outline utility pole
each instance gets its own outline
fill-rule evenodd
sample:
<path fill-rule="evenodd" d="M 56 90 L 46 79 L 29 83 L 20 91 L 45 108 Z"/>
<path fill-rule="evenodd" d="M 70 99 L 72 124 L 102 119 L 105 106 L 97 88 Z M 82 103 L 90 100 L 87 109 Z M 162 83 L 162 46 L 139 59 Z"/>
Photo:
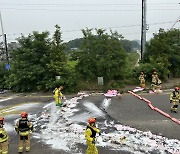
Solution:
<path fill-rule="evenodd" d="M 1 27 L 3 39 L 3 42 L 4 46 L 2 50 L 3 50 L 3 53 L 1 54 L 6 54 L 6 58 L 7 62 L 6 67 L 7 70 L 10 70 L 9 55 L 7 45 L 7 41 L 6 34 L 4 34 L 3 24 L 2 20 L 1 11 L 0 12 L 0 17 Z M 4 51 L 5 49 L 5 53 Z"/>
<path fill-rule="evenodd" d="M 7 45 L 7 41 L 6 34 L 4 34 L 5 43 L 5 47 L 6 57 L 7 63 L 9 66 L 9 57 Z"/>
<path fill-rule="evenodd" d="M 146 4 L 146 0 L 142 0 L 142 20 L 141 35 L 141 60 L 142 60 L 144 52 L 145 52 L 145 48 L 146 38 L 146 31 L 147 27 L 146 20 L 146 8 L 147 10 Z"/>
<path fill-rule="evenodd" d="M 1 12 L 0 10 L 0 16 L 1 28 L 2 32 L 3 42 L 4 48 L 5 46 L 5 39 L 4 32 L 2 19 Z M 3 53 L 4 55 L 4 52 Z"/>

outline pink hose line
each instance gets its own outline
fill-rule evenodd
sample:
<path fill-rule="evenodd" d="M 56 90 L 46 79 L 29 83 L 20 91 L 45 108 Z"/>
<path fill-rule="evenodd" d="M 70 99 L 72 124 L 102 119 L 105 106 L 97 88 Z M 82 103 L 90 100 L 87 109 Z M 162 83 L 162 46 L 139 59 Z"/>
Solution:
<path fill-rule="evenodd" d="M 156 108 L 152 105 L 151 101 L 150 101 L 147 99 L 138 95 L 131 91 L 128 91 L 129 93 L 138 98 L 141 100 L 144 100 L 148 105 L 151 109 L 156 111 L 168 118 L 169 118 L 174 122 L 180 125 L 180 121 L 177 119 L 173 117 L 172 117 L 167 113 L 166 113 L 158 108 Z"/>

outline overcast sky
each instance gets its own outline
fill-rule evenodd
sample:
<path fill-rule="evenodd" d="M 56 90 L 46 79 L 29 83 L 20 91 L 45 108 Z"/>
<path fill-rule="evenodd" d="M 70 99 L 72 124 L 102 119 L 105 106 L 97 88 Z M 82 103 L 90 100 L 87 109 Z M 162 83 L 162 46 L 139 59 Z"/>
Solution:
<path fill-rule="evenodd" d="M 62 32 L 62 38 L 65 42 L 73 39 L 82 37 L 81 29 L 87 28 L 103 28 L 109 30 L 110 28 L 117 31 L 121 34 L 127 39 L 132 40 L 136 39 L 140 40 L 141 36 L 141 0 L 0 0 L 0 7 L 2 18 L 4 31 L 7 35 L 7 41 L 10 42 L 14 40 L 14 38 L 19 37 L 21 33 L 25 35 L 34 31 L 48 31 L 52 34 L 55 29 L 54 27 L 57 23 L 61 28 Z M 149 24 L 149 29 L 147 32 L 147 39 L 151 38 L 153 33 L 157 32 L 159 28 L 163 28 L 166 30 L 171 28 L 180 15 L 180 0 L 147 0 L 147 24 Z M 174 27 L 179 29 L 180 25 L 180 22 L 177 22 Z"/>

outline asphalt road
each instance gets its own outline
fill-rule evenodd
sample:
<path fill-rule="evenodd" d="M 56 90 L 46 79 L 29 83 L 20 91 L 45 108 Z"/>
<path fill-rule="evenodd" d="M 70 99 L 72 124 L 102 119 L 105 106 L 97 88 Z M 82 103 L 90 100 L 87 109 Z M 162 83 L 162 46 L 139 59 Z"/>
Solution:
<path fill-rule="evenodd" d="M 112 102 L 107 110 L 108 114 L 113 118 L 119 121 L 120 123 L 131 126 L 143 131 L 150 131 L 154 133 L 154 134 L 161 135 L 166 137 L 180 140 L 180 125 L 179 125 L 168 118 L 155 111 L 151 110 L 147 104 L 147 103 L 139 99 L 132 95 L 128 94 L 125 95 L 123 95 L 123 97 L 119 99 L 115 98 L 113 98 Z M 180 109 L 178 113 L 172 113 L 170 112 L 170 108 L 171 104 L 169 102 L 169 94 L 143 94 L 145 95 L 141 95 L 141 96 L 146 98 L 151 101 L 153 106 L 158 108 L 167 113 L 173 117 L 177 119 L 180 119 Z"/>
<path fill-rule="evenodd" d="M 31 94 L 18 94 L 10 93 L 0 94 L 0 100 L 5 99 L 6 99 L 8 100 L 2 101 L 0 101 L 0 106 L 4 108 L 9 107 L 16 106 L 27 103 L 32 103 L 30 102 L 36 103 L 40 103 L 39 105 L 33 108 L 27 109 L 25 110 L 28 112 L 32 114 L 37 114 L 43 112 L 43 106 L 55 100 L 54 99 L 51 95 L 52 94 L 35 94 L 37 93 Z M 37 154 L 73 154 L 72 152 L 68 152 L 61 150 L 52 149 L 52 147 L 42 142 L 40 139 L 32 138 L 31 141 L 31 151 L 28 153 Z M 19 137 L 16 133 L 15 131 L 7 134 L 10 136 L 9 145 L 9 154 L 14 154 L 18 153 L 18 143 Z M 123 154 L 130 154 L 130 152 L 124 151 L 117 151 L 102 147 L 98 147 L 99 153 L 107 154 L 111 153 L 114 154 L 122 153 Z M 17 114 L 16 116 L 12 115 L 15 117 L 8 118 L 4 121 L 12 124 L 14 124 L 15 119 L 19 118 Z M 82 153 L 86 153 L 86 150 L 87 146 L 83 144 L 79 144 L 78 147 Z M 92 100 L 95 104 L 99 104 L 104 98 L 105 97 L 99 97 L 98 95 L 97 99 L 95 96 L 95 100 L 97 101 Z M 72 96 L 67 96 L 67 99 L 71 98 L 76 95 L 70 95 Z M 22 110 L 18 112 L 20 113 L 19 114 L 24 110 L 22 107 Z M 13 99 L 8 99 L 6 98 L 11 98 Z M 2 116 L 1 114 L 0 112 L 0 116 Z M 15 112 L 11 113 L 14 114 L 14 113 Z M 0 110 L 2 109 L 1 107 Z"/>
<path fill-rule="evenodd" d="M 78 106 L 83 108 L 82 103 L 89 100 L 95 104 L 105 112 L 108 114 L 103 118 L 99 120 L 103 121 L 106 119 L 110 120 L 114 120 L 121 123 L 121 124 L 131 126 L 140 130 L 145 131 L 150 131 L 154 133 L 154 134 L 158 134 L 166 137 L 180 140 L 180 126 L 169 119 L 156 112 L 151 110 L 146 103 L 129 94 L 124 94 L 122 98 L 117 98 L 119 97 L 112 98 L 110 106 L 108 107 L 106 111 L 102 108 L 101 104 L 104 98 L 104 95 L 96 95 L 85 98 L 79 101 L 81 102 Z M 0 102 L 0 105 L 6 106 L 17 105 L 22 103 L 35 102 L 42 104 L 37 107 L 28 111 L 34 113 L 43 112 L 43 106 L 53 100 L 53 97 L 49 94 L 33 94 L 29 95 L 29 94 L 23 95 L 25 94 L 18 94 L 13 99 Z M 177 114 L 173 113 L 170 113 L 169 95 L 150 95 L 145 94 L 144 97 L 150 100 L 153 104 L 153 106 L 157 107 L 162 110 L 168 113 L 174 117 L 180 120 L 180 110 Z M 40 140 L 33 138 L 31 144 L 31 152 L 28 153 L 37 154 L 71 154 L 64 151 L 52 149 L 49 145 L 47 145 Z M 18 136 L 14 131 L 10 134 L 10 143 L 9 154 L 13 154 L 17 153 L 18 141 Z M 98 147 L 99 153 L 102 154 L 120 154 L 118 153 L 126 154 L 130 154 L 130 152 L 124 151 L 116 151 L 108 148 Z M 14 96 L 14 94 L 0 94 L 0 100 L 6 98 L 10 96 Z M 78 146 L 84 154 L 87 146 L 86 145 L 79 144 Z M 8 122 L 12 122 L 18 117 L 13 118 Z M 70 99 L 73 96 L 69 96 Z"/>

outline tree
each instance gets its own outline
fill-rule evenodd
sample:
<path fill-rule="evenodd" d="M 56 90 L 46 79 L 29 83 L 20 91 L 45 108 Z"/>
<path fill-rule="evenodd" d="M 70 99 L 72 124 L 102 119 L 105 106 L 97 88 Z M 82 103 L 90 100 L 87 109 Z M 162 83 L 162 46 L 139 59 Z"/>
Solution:
<path fill-rule="evenodd" d="M 8 73 L 8 72 L 5 68 L 5 62 L 2 62 L 1 60 L 0 67 L 0 89 L 2 89 L 7 88 L 6 84 L 6 80 Z"/>
<path fill-rule="evenodd" d="M 45 88 L 44 82 L 44 78 L 45 80 L 47 73 L 48 75 L 47 63 L 49 63 L 50 45 L 50 41 L 48 38 L 49 32 L 42 32 L 41 34 L 37 32 L 33 32 L 33 34 L 30 34 L 26 37 L 22 36 L 19 40 L 20 47 L 16 50 L 12 50 L 10 54 L 11 56 L 11 74 L 9 78 L 9 82 L 12 89 L 12 90 L 21 92 L 28 91 L 37 90 Z"/>
<path fill-rule="evenodd" d="M 54 34 L 53 37 L 51 45 L 50 59 L 50 64 L 49 62 L 48 67 L 52 73 L 53 75 L 54 73 L 54 77 L 57 75 L 63 75 L 63 72 L 65 68 L 67 62 L 67 58 L 65 52 L 66 47 L 61 38 L 62 36 L 60 28 L 58 25 L 55 25 L 55 27 L 56 29 Z"/>
<path fill-rule="evenodd" d="M 130 52 L 132 51 L 131 41 L 124 39 L 123 40 L 122 38 L 121 43 L 125 51 Z"/>
<path fill-rule="evenodd" d="M 79 49 L 81 47 L 83 40 L 83 38 L 78 38 L 73 40 L 72 40 L 66 43 L 67 47 L 67 49 L 68 51 L 73 49 L 76 48 L 74 49 Z"/>
<path fill-rule="evenodd" d="M 41 32 L 43 33 L 34 32 L 26 37 L 22 35 L 19 39 L 19 46 L 16 50 L 12 50 L 10 54 L 11 56 L 11 67 L 10 74 L 8 82 L 12 90 L 20 92 L 31 91 L 48 90 L 52 90 L 55 86 L 64 85 L 75 85 L 74 72 L 68 67 L 67 62 L 67 58 L 65 52 L 65 45 L 61 38 L 61 33 L 60 28 L 57 24 L 55 27 L 56 29 L 51 40 L 49 37 L 49 32 Z M 56 80 L 55 77 L 60 75 L 63 78 L 60 80 Z M 67 91 L 68 90 L 68 86 L 66 86 Z M 70 90 L 73 91 L 69 87 Z"/>
<path fill-rule="evenodd" d="M 61 38 L 62 36 L 62 34 L 59 26 L 58 25 L 54 25 L 56 29 L 54 34 L 53 37 L 51 45 L 51 50 L 49 60 L 50 58 L 50 63 L 48 64 L 47 65 L 51 75 L 51 79 L 48 84 L 50 88 L 57 87 L 55 86 L 63 85 L 65 86 L 65 90 L 71 92 L 75 90 L 76 85 L 75 78 L 76 76 L 74 70 L 70 68 L 67 62 L 66 45 Z M 55 76 L 61 76 L 61 79 L 56 81 L 55 78 Z"/>
<path fill-rule="evenodd" d="M 84 37 L 81 49 L 80 48 L 81 53 L 78 60 L 78 65 L 77 63 L 76 69 L 81 75 L 81 76 L 87 80 L 96 80 L 98 76 L 103 76 L 106 81 L 123 79 L 124 75 L 124 72 L 126 64 L 126 58 L 127 54 L 126 53 L 122 47 L 120 41 L 123 37 L 116 32 L 112 32 L 111 30 L 111 34 L 106 33 L 105 30 L 101 29 L 95 29 L 96 33 L 94 36 L 91 29 L 82 30 Z"/>
<path fill-rule="evenodd" d="M 180 62 L 180 37 L 180 32 L 178 29 L 174 29 L 166 31 L 165 31 L 162 29 L 160 29 L 158 34 L 154 34 L 154 37 L 148 42 L 146 48 L 147 46 L 146 51 L 143 57 L 143 63 L 157 63 L 161 64 L 162 67 L 167 70 L 166 76 L 169 72 L 170 71 L 173 76 L 176 77 L 180 77 L 180 66 L 179 68 Z"/>

